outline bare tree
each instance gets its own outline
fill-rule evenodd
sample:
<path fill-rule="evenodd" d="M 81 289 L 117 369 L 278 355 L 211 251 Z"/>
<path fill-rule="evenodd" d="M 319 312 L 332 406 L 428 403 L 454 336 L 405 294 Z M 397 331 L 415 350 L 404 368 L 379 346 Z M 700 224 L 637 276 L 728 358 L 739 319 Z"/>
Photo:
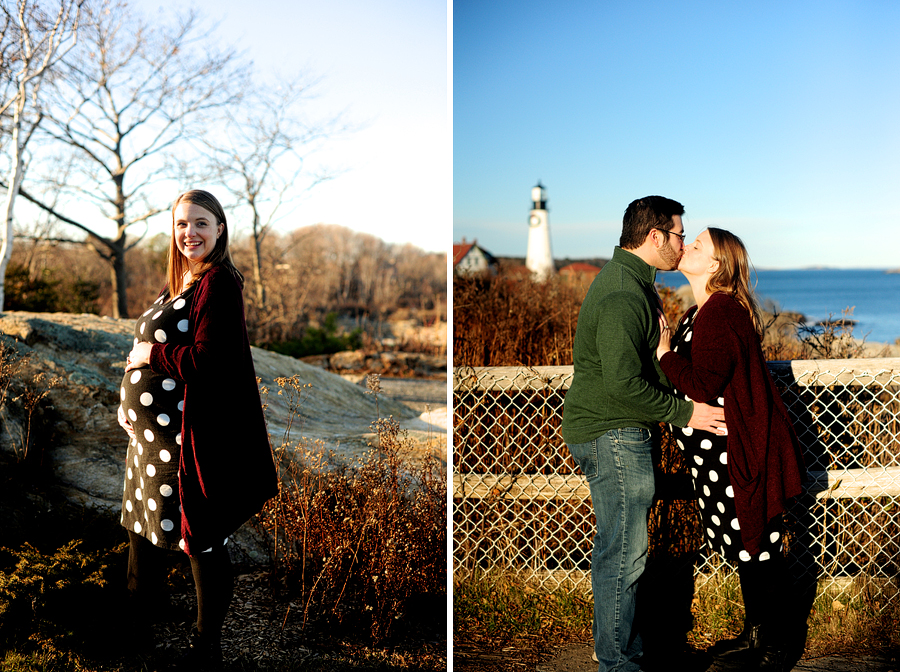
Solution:
<path fill-rule="evenodd" d="M 93 203 L 114 226 L 114 235 L 105 237 L 95 225 L 66 220 L 87 234 L 87 243 L 109 264 L 113 295 L 113 316 L 127 317 L 126 254 L 146 233 L 146 220 L 168 206 L 151 192 L 167 179 L 165 170 L 175 151 L 192 152 L 187 141 L 209 124 L 211 113 L 238 101 L 248 73 L 233 50 L 218 50 L 210 32 L 203 30 L 192 12 L 170 26 L 143 19 L 125 1 L 100 0 L 87 7 L 84 36 L 56 88 L 52 109 L 48 112 L 48 134 L 69 146 L 83 161 L 76 179 L 60 187 L 81 202 Z M 143 232 L 129 244 L 127 231 L 138 223 L 145 223 Z"/>
<path fill-rule="evenodd" d="M 274 223 L 287 214 L 291 205 L 303 194 L 322 182 L 336 176 L 337 172 L 327 169 L 306 171 L 306 161 L 309 154 L 317 149 L 323 141 L 346 129 L 340 127 L 340 115 L 313 123 L 308 122 L 300 106 L 315 83 L 296 77 L 281 83 L 277 88 L 260 87 L 247 97 L 245 106 L 227 109 L 224 133 L 217 131 L 214 136 L 205 138 L 205 153 L 212 165 L 212 170 L 226 186 L 238 207 L 243 206 L 249 210 L 251 223 L 253 276 L 256 304 L 260 315 L 267 313 L 267 296 L 263 265 L 262 246 Z"/>
<path fill-rule="evenodd" d="M 39 93 L 45 77 L 76 43 L 82 0 L 61 0 L 55 15 L 46 11 L 34 0 L 16 0 L 15 9 L 9 1 L 0 2 L 0 86 L 2 93 L 0 100 L 0 116 L 4 122 L 4 134 L 9 133 L 9 161 L 4 212 L 3 240 L 0 249 L 0 312 L 5 302 L 5 277 L 13 246 L 13 220 L 15 204 L 25 174 L 27 160 L 26 149 L 32 135 L 43 119 L 44 107 Z"/>

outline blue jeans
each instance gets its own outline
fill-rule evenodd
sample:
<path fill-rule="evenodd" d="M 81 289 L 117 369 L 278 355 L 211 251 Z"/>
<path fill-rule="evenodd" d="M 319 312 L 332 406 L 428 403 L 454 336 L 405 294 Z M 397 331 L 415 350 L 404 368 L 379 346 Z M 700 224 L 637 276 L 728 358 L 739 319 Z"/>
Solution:
<path fill-rule="evenodd" d="M 640 670 L 639 662 L 633 660 L 643 654 L 640 635 L 633 629 L 637 584 L 645 568 L 648 545 L 647 529 L 649 509 L 652 503 L 655 487 L 651 453 L 651 435 L 649 430 L 640 428 L 624 428 L 609 431 L 591 442 L 567 446 L 588 482 L 597 525 L 592 554 L 591 575 L 594 605 L 593 636 L 600 672 L 636 672 Z"/>

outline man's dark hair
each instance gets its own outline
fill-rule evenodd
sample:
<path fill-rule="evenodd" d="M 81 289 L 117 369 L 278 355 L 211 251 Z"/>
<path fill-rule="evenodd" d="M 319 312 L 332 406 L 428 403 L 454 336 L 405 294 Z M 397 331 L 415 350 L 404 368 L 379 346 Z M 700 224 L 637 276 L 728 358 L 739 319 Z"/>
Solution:
<path fill-rule="evenodd" d="M 673 224 L 672 217 L 684 215 L 684 206 L 678 202 L 661 196 L 648 196 L 631 202 L 625 212 L 623 220 L 623 227 L 619 245 L 623 249 L 631 250 L 640 247 L 644 242 L 651 229 L 655 228 L 667 231 L 672 229 Z"/>

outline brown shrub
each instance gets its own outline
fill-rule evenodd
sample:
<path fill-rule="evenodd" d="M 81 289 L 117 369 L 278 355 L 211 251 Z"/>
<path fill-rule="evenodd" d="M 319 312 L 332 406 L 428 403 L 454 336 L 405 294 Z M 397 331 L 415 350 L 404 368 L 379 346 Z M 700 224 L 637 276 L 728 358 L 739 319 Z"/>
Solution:
<path fill-rule="evenodd" d="M 416 466 L 405 459 L 410 442 L 391 417 L 373 422 L 379 445 L 355 462 L 348 462 L 305 439 L 292 443 L 289 430 L 274 452 L 280 478 L 279 496 L 269 501 L 257 519 L 257 526 L 267 534 L 270 556 L 284 591 L 291 595 L 300 595 L 305 618 L 370 632 L 374 641 L 385 640 L 396 626 L 417 627 L 412 613 L 420 601 L 431 601 L 437 615 L 446 613 L 446 584 L 446 470 L 441 462 L 430 456 Z M 309 388 L 294 377 L 276 379 L 292 410 L 297 410 Z"/>
<path fill-rule="evenodd" d="M 556 277 L 544 282 L 536 282 L 528 277 L 501 276 L 455 277 L 453 282 L 454 366 L 543 366 L 570 365 L 574 362 L 572 347 L 579 309 L 584 295 L 583 288 Z"/>

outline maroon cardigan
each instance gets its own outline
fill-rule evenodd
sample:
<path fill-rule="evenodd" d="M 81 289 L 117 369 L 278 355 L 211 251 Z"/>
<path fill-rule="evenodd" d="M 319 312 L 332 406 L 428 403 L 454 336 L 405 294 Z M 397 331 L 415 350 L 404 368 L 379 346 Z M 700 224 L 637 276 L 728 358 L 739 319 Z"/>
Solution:
<path fill-rule="evenodd" d="M 660 361 L 663 370 L 674 386 L 694 400 L 704 402 L 723 396 L 727 436 L 728 472 L 733 489 L 741 536 L 745 549 L 752 555 L 757 555 L 764 525 L 784 511 L 787 500 L 801 493 L 802 457 L 798 441 L 784 404 L 769 373 L 757 335 L 748 312 L 730 295 L 715 292 L 697 313 L 694 323 L 690 360 L 672 351 L 665 353 Z"/>
<path fill-rule="evenodd" d="M 187 554 L 195 555 L 223 540 L 262 508 L 266 501 L 277 494 L 277 479 L 259 394 L 246 327 L 241 287 L 233 274 L 225 266 L 217 266 L 206 272 L 198 282 L 190 310 L 191 345 L 153 344 L 148 365 L 154 370 L 185 382 L 182 422 L 182 445 L 179 469 L 179 492 L 182 509 L 181 530 Z"/>

